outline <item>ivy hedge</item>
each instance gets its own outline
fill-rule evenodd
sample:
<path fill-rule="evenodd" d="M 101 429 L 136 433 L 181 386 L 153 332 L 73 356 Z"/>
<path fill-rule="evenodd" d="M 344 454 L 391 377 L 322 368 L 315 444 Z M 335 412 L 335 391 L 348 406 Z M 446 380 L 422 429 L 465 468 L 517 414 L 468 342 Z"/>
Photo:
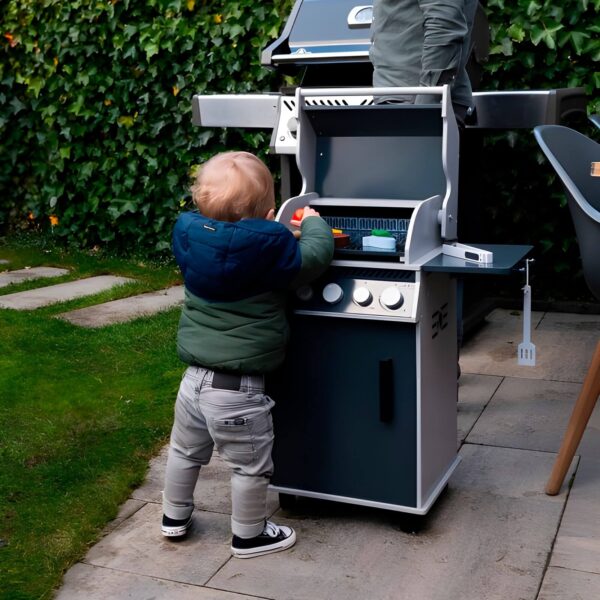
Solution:
<path fill-rule="evenodd" d="M 191 125 L 191 97 L 198 92 L 242 93 L 279 89 L 280 76 L 259 66 L 260 51 L 280 33 L 294 1 L 256 2 L 252 0 L 149 0 L 137 3 L 131 0 L 6 0 L 0 37 L 0 228 L 40 228 L 79 246 L 158 251 L 168 248 L 171 225 L 177 212 L 189 201 L 188 184 L 195 165 L 222 148 L 244 148 L 265 153 L 269 132 L 212 129 L 203 130 Z M 599 29 L 600 0 L 488 0 L 484 3 L 491 28 L 491 53 L 483 76 L 482 89 L 536 89 L 583 86 L 590 96 L 589 112 L 600 112 Z M 578 260 L 559 187 L 539 154 L 530 131 L 504 133 L 485 139 L 486 210 L 496 236 L 503 241 L 540 242 L 552 272 L 573 271 Z"/>
<path fill-rule="evenodd" d="M 0 222 L 14 226 L 52 228 L 53 234 L 85 248 L 96 245 L 125 249 L 140 248 L 167 249 L 174 215 L 188 198 L 189 172 L 211 152 L 233 146 L 264 150 L 269 140 L 264 133 L 206 130 L 191 125 L 191 97 L 198 92 L 239 93 L 277 89 L 274 73 L 259 66 L 258 55 L 267 42 L 278 35 L 282 20 L 291 10 L 291 0 L 258 3 L 251 0 L 217 2 L 194 0 L 96 0 L 9 0 L 3 19 L 0 71 L 0 133 L 3 147 L 0 156 Z"/>

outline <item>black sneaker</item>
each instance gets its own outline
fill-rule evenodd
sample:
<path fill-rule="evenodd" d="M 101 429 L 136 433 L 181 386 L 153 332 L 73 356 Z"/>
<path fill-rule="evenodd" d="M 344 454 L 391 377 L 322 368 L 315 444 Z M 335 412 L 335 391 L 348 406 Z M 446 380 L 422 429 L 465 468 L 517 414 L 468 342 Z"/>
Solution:
<path fill-rule="evenodd" d="M 163 514 L 161 530 L 163 536 L 174 538 L 179 538 L 185 536 L 192 524 L 192 518 L 191 516 L 187 519 L 180 520 L 172 519 Z"/>
<path fill-rule="evenodd" d="M 267 520 L 262 534 L 253 538 L 245 539 L 234 535 L 232 539 L 231 550 L 234 557 L 241 558 L 250 558 L 284 550 L 294 545 L 296 538 L 295 532 L 292 528 L 285 526 L 279 526 Z"/>

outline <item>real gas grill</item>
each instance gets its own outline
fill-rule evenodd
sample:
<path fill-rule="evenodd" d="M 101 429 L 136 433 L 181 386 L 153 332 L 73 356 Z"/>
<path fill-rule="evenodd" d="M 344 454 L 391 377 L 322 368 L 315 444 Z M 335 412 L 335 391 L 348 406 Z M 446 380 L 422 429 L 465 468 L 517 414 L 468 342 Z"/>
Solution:
<path fill-rule="evenodd" d="M 458 133 L 448 88 L 369 88 L 372 69 L 368 60 L 370 6 L 341 0 L 297 0 L 281 37 L 262 53 L 263 64 L 283 70 L 305 69 L 301 85 L 293 94 L 199 95 L 193 99 L 193 121 L 196 125 L 269 128 L 272 132 L 271 150 L 281 157 L 284 202 L 276 218 L 288 227 L 295 211 L 307 205 L 314 207 L 343 240 L 328 271 L 317 281 L 298 290 L 292 299 L 290 341 L 285 366 L 272 378 L 268 388 L 275 399 L 275 472 L 271 484 L 284 500 L 296 496 L 309 496 L 418 514 L 427 513 L 458 464 L 456 414 L 457 390 L 456 273 L 508 273 L 531 247 L 507 246 L 473 248 L 457 243 Z M 480 127 L 526 127 L 554 120 L 564 113 L 584 107 L 582 90 L 520 93 L 515 111 L 515 92 L 476 96 Z M 424 94 L 431 96 L 431 104 L 378 104 L 380 96 Z"/>

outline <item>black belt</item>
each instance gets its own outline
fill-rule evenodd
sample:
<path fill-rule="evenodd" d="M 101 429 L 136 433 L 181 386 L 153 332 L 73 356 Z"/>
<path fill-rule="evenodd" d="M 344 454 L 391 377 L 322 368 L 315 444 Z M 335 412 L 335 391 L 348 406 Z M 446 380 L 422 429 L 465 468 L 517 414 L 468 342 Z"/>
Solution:
<path fill-rule="evenodd" d="M 213 371 L 213 375 L 211 385 L 212 388 L 234 391 L 240 391 L 242 379 L 242 375 L 223 372 Z"/>

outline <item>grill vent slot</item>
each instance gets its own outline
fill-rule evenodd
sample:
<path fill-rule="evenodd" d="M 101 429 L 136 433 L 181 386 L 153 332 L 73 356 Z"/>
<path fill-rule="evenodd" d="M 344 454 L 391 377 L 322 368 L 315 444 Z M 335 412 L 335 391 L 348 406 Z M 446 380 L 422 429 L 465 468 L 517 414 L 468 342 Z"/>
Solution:
<path fill-rule="evenodd" d="M 402 282 L 415 282 L 415 271 L 383 269 L 360 267 L 352 267 L 348 268 L 336 267 L 329 268 L 328 277 L 334 274 L 334 277 L 371 280 Z"/>

